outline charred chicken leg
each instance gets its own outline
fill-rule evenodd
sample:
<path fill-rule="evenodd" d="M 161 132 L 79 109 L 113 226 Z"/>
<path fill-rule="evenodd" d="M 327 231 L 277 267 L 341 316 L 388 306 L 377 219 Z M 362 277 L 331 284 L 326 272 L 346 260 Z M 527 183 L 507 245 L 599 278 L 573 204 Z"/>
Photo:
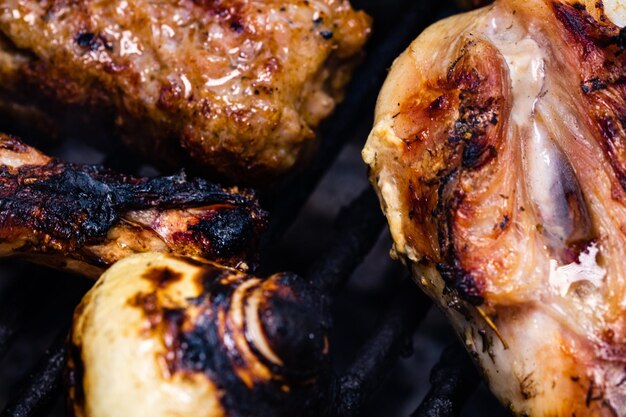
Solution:
<path fill-rule="evenodd" d="M 347 0 L 255 0 L 177 1 L 119 0 L 105 1 L 5 0 L 0 3 L 0 109 L 62 125 L 68 118 L 71 125 L 82 119 L 89 125 L 96 119 L 107 125 L 115 123 L 124 141 L 134 149 L 155 161 L 178 167 L 191 161 L 200 169 L 217 173 L 232 180 L 258 181 L 284 173 L 313 148 L 315 127 L 333 110 L 370 30 L 370 20 L 364 13 L 354 11 Z"/>
<path fill-rule="evenodd" d="M 75 312 L 68 364 L 70 415 L 77 417 L 173 417 L 178 416 L 197 417 L 318 417 L 321 413 L 328 373 L 328 319 L 318 293 L 306 280 L 290 274 L 276 274 L 264 280 L 214 263 L 151 253 L 131 256 L 113 265 L 85 297 Z"/>
<path fill-rule="evenodd" d="M 375 125 L 363 153 L 393 233 L 395 255 L 411 265 L 418 284 L 444 308 L 465 344 L 477 360 L 494 393 L 516 415 L 538 417 L 626 416 L 626 50 L 626 8 L 623 1 L 498 0 L 491 6 L 439 22 L 424 32 L 395 63 L 381 92 L 377 106 Z"/>
<path fill-rule="evenodd" d="M 102 167 L 64 163 L 53 159 L 24 144 L 15 138 L 0 134 L 0 257 L 17 256 L 97 278 L 107 266 L 131 254 L 150 251 L 204 257 L 244 269 L 254 262 L 256 242 L 266 223 L 266 216 L 250 192 L 234 188 L 226 189 L 199 179 L 187 179 L 184 174 L 167 177 L 144 178 L 117 174 Z"/>

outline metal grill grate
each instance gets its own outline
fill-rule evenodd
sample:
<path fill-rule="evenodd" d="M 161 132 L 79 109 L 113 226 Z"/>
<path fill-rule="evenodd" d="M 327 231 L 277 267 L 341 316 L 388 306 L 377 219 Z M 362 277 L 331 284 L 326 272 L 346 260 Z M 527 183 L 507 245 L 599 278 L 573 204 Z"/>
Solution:
<path fill-rule="evenodd" d="M 329 300 L 334 300 L 337 316 L 345 307 L 343 298 L 347 281 L 375 245 L 386 225 L 375 195 L 368 187 L 338 214 L 332 240 L 326 239 L 326 250 L 306 267 L 291 264 L 283 258 L 286 245 L 272 244 L 289 238 L 288 229 L 296 222 L 303 222 L 300 213 L 322 179 L 333 182 L 334 172 L 329 170 L 343 149 L 355 137 L 360 138 L 350 151 L 356 153 L 368 131 L 376 97 L 391 62 L 425 26 L 454 11 L 453 7 L 445 2 L 398 0 L 383 2 L 362 0 L 353 2 L 369 11 L 381 23 L 377 27 L 366 58 L 349 87 L 345 101 L 322 129 L 320 148 L 316 158 L 308 169 L 279 186 L 274 194 L 265 196 L 265 205 L 269 208 L 273 219 L 263 247 L 264 273 L 292 266 L 322 288 Z M 48 416 L 53 406 L 60 403 L 65 353 L 64 341 L 71 310 L 87 288 L 85 281 L 35 267 L 10 265 L 18 271 L 0 281 L 12 282 L 9 288 L 0 288 L 0 343 L 0 360 L 14 344 L 14 339 L 29 323 L 30 310 L 45 311 L 51 302 L 58 311 L 55 317 L 54 340 L 29 376 L 18 386 L 11 389 L 14 394 L 8 401 L 0 417 Z M 385 287 L 379 299 L 392 300 L 376 307 L 376 311 L 384 311 L 377 325 L 358 349 L 345 346 L 337 346 L 346 358 L 338 360 L 328 415 L 340 417 L 374 415 L 375 411 L 364 409 L 370 400 L 383 404 L 387 398 L 377 393 L 383 379 L 391 374 L 400 356 L 410 357 L 412 335 L 429 311 L 430 302 L 409 280 L 389 278 L 390 284 Z M 446 349 L 431 374 L 432 387 L 413 416 L 459 416 L 468 398 L 479 384 L 479 378 L 462 347 L 454 345 Z M 302 240 L 316 239 L 315 233 L 306 233 Z M 32 297 L 33 291 L 48 302 L 40 302 Z M 59 291 L 66 291 L 64 297 L 49 296 Z M 24 278 L 33 274 L 50 275 L 49 277 Z M 54 288 L 56 279 L 64 283 Z M 0 366 L 11 366 L 5 359 Z M 336 207 L 336 202 L 328 201 L 328 205 Z M 363 167 L 357 174 L 364 177 Z M 345 190 L 348 195 L 354 190 Z"/>

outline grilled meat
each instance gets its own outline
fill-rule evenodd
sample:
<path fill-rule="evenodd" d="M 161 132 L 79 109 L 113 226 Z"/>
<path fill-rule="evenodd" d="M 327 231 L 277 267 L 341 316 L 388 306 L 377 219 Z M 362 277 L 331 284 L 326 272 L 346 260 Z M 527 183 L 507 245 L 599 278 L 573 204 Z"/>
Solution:
<path fill-rule="evenodd" d="M 70 415 L 77 417 L 164 417 L 183 416 L 226 417 L 270 417 L 319 416 L 328 374 L 328 317 L 323 311 L 318 294 L 306 280 L 290 274 L 277 274 L 263 280 L 210 262 L 202 262 L 160 254 L 149 253 L 132 256 L 112 266 L 85 297 L 75 312 L 68 359 L 69 401 Z"/>
<path fill-rule="evenodd" d="M 118 174 L 98 166 L 63 163 L 46 156 L 12 137 L 0 134 L 0 257 L 17 256 L 97 278 L 107 266 L 120 259 L 135 253 L 151 251 L 203 257 L 244 269 L 254 263 L 256 242 L 266 223 L 266 214 L 262 211 L 251 193 L 235 188 L 226 189 L 199 179 L 187 179 L 184 174 L 167 177 L 144 178 Z"/>
<path fill-rule="evenodd" d="M 315 127 L 333 110 L 369 32 L 370 19 L 363 13 L 354 11 L 347 0 L 284 0 L 260 1 L 256 0 L 106 1 L 7 0 L 0 3 L 0 93 L 0 110 L 19 112 L 22 116 L 39 112 L 38 118 L 74 124 L 81 120 L 90 125 L 96 120 L 115 123 L 124 141 L 134 149 L 155 161 L 178 167 L 184 164 L 217 173 L 232 180 L 255 182 L 286 172 L 313 147 Z"/>
<path fill-rule="evenodd" d="M 493 6 L 438 22 L 421 35 L 395 63 L 378 100 L 375 125 L 362 155 L 371 168 L 371 180 L 377 189 L 393 235 L 395 255 L 411 263 L 417 283 L 442 306 L 489 381 L 492 390 L 513 413 L 522 416 L 626 416 L 626 128 L 626 9 L 622 1 L 497 0 Z"/>

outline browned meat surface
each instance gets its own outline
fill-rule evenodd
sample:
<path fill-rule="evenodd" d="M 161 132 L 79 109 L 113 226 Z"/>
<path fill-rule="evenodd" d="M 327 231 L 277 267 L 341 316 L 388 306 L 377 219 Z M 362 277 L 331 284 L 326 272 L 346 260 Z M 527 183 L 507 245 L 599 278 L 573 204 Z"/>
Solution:
<path fill-rule="evenodd" d="M 626 5 L 623 0 L 498 0 L 490 7 L 441 21 L 423 33 L 395 63 L 378 100 L 375 125 L 363 154 L 371 169 L 371 179 L 378 191 L 395 240 L 394 253 L 411 265 L 417 282 L 442 306 L 499 398 L 515 415 L 538 417 L 626 417 L 626 49 Z"/>
<path fill-rule="evenodd" d="M 282 0 L 278 1 L 230 0 L 166 0 L 157 2 L 148 0 L 78 1 L 46 0 L 4 0 L 0 4 L 0 109 L 22 111 L 33 106 L 47 114 L 49 119 L 72 124 L 79 118 L 88 124 L 95 120 L 114 122 L 124 141 L 148 158 L 174 166 L 190 162 L 204 171 L 216 172 L 229 179 L 257 182 L 287 171 L 313 147 L 316 126 L 332 111 L 369 32 L 369 18 L 363 13 L 354 11 L 347 0 Z"/>
<path fill-rule="evenodd" d="M 159 252 L 202 257 L 245 270 L 254 262 L 257 240 L 266 223 L 266 216 L 250 193 L 236 188 L 225 189 L 200 179 L 187 179 L 184 174 L 167 177 L 143 178 L 117 174 L 98 166 L 69 164 L 54 160 L 25 145 L 15 138 L 0 134 L 0 257 L 17 256 L 96 278 L 108 265 L 134 253 Z"/>

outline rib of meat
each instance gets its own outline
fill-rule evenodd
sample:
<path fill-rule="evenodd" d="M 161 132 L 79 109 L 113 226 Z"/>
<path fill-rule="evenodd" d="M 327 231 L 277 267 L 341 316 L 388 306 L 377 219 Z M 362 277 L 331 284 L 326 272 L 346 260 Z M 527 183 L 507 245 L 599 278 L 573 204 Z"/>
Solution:
<path fill-rule="evenodd" d="M 355 12 L 347 0 L 216 0 L 115 1 L 4 0 L 0 5 L 0 109 L 73 124 L 82 119 L 90 126 L 95 118 L 115 123 L 125 142 L 153 160 L 177 166 L 190 160 L 201 169 L 218 173 L 232 180 L 256 181 L 285 172 L 312 148 L 315 128 L 333 110 L 369 32 L 370 19 L 362 12 Z"/>
<path fill-rule="evenodd" d="M 416 281 L 445 309 L 460 336 L 479 363 L 495 394 L 513 413 L 522 416 L 626 416 L 626 50 L 626 8 L 622 1 L 497 0 L 493 6 L 439 22 L 421 35 L 395 63 L 378 100 L 375 125 L 362 155 L 371 168 L 371 180 L 377 189 L 393 235 L 395 255 L 411 263 Z"/>
<path fill-rule="evenodd" d="M 0 257 L 17 256 L 96 278 L 111 264 L 134 253 L 153 251 L 208 258 L 244 269 L 254 264 L 256 241 L 266 224 L 266 215 L 249 191 L 234 188 L 226 189 L 199 179 L 187 179 L 184 174 L 167 177 L 142 178 L 118 174 L 98 166 L 63 163 L 46 156 L 12 137 L 0 134 Z"/>
<path fill-rule="evenodd" d="M 197 417 L 316 417 L 322 415 L 329 374 L 328 316 L 320 302 L 319 294 L 309 282 L 292 274 L 276 274 L 263 279 L 207 261 L 194 260 L 162 254 L 148 253 L 125 258 L 107 270 L 76 309 L 69 345 L 68 370 L 68 412 L 73 417 Z"/>

